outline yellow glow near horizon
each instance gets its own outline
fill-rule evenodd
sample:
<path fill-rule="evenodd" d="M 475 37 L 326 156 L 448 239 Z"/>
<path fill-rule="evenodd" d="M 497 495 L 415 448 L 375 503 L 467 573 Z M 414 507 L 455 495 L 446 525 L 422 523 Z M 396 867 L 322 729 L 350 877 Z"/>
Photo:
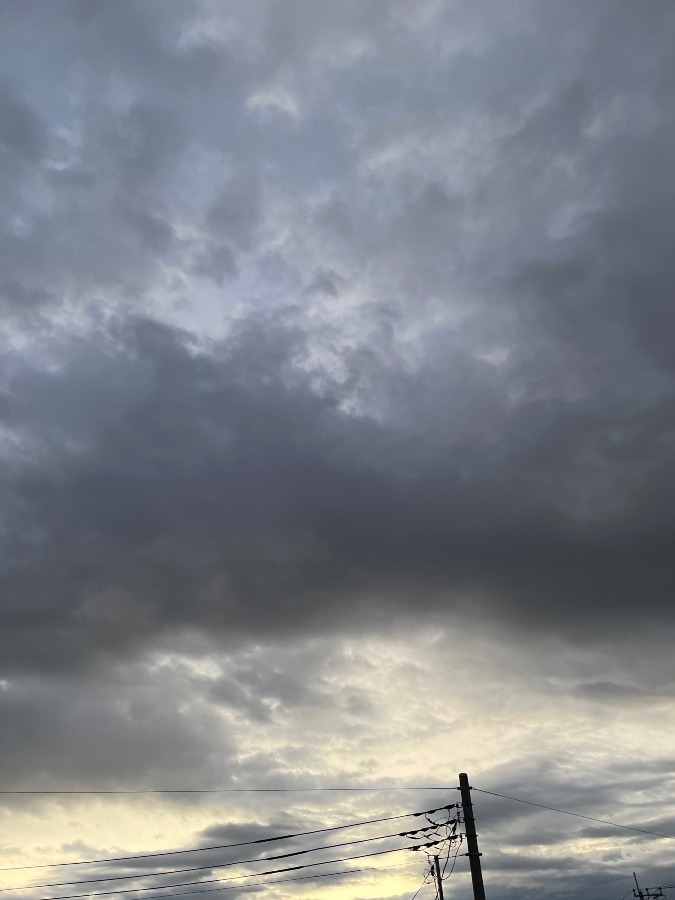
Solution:
<path fill-rule="evenodd" d="M 182 708 L 181 716 L 208 732 L 210 722 L 219 723 L 204 745 L 215 760 L 222 754 L 223 765 L 208 777 L 225 780 L 236 773 L 239 784 L 254 786 L 257 778 L 292 784 L 423 784 L 449 787 L 444 802 L 456 802 L 457 771 L 468 770 L 475 785 L 512 777 L 519 767 L 535 766 L 543 752 L 564 779 L 582 771 L 587 779 L 618 762 L 626 768 L 644 759 L 643 734 L 650 732 L 650 754 L 655 758 L 669 754 L 675 730 L 675 708 L 663 698 L 635 705 L 628 719 L 625 706 L 600 702 L 575 690 L 574 671 L 585 667 L 590 673 L 580 678 L 592 682 L 592 660 L 555 654 L 555 646 L 536 666 L 513 646 L 488 654 L 480 639 L 431 636 L 422 632 L 343 642 L 313 640 L 288 648 L 254 648 L 229 656 L 212 651 L 191 655 L 164 652 L 146 662 L 156 675 L 158 664 L 168 692 Z M 199 835 L 215 825 L 258 823 L 284 834 L 297 821 L 317 827 L 426 808 L 428 795 L 392 789 L 391 793 L 218 794 L 169 798 L 159 795 L 6 798 L 0 814 L 5 840 L 0 855 L 4 867 L 185 848 L 205 842 Z M 243 716 L 228 693 L 223 701 L 210 691 L 224 680 L 234 690 L 239 666 L 252 671 L 266 663 L 285 671 L 290 653 L 305 674 L 306 685 L 290 686 L 291 701 L 281 696 L 260 715 Z M 633 844 L 618 837 L 566 837 L 570 821 L 561 821 L 559 841 L 519 847 L 518 855 L 544 861 L 563 852 L 591 866 L 601 859 L 631 859 Z M 395 872 L 355 874 L 360 897 L 394 896 L 419 887 L 424 867 L 422 858 Z M 341 883 L 294 882 L 292 892 L 337 898 L 353 896 L 354 881 Z M 482 812 L 488 800 L 474 795 L 488 878 L 490 856 L 501 848 Z M 4 872 L 3 884 L 9 888 L 53 879 L 46 869 Z M 649 816 L 650 804 L 665 800 L 647 787 L 629 795 L 635 810 L 623 819 Z M 665 852 L 658 841 L 645 848 L 655 860 Z M 291 889 L 278 884 L 276 894 L 284 897 Z M 232 727 L 222 732 L 223 715 Z M 532 784 L 521 792 L 532 794 Z"/>

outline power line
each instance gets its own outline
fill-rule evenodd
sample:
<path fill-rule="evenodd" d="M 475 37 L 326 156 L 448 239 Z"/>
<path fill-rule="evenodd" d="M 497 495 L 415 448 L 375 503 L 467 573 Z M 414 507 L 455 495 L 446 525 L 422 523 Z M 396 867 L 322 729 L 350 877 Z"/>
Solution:
<path fill-rule="evenodd" d="M 372 792 L 395 791 L 446 791 L 451 789 L 448 785 L 443 786 L 418 786 L 358 787 L 344 786 L 279 788 L 231 788 L 209 789 L 175 788 L 137 789 L 65 790 L 55 789 L 40 790 L 36 789 L 14 789 L 0 790 L 0 795 L 126 795 L 179 794 L 214 794 L 237 793 L 289 793 L 312 792 Z"/>
<path fill-rule="evenodd" d="M 448 851 L 448 855 L 446 859 L 443 871 L 443 878 L 449 878 L 453 873 L 456 865 L 459 852 L 461 848 L 463 837 L 461 834 L 459 837 L 459 842 L 454 856 L 452 865 L 446 877 L 445 873 L 449 860 L 449 849 Z"/>
<path fill-rule="evenodd" d="M 267 885 L 295 882 L 307 880 L 340 876 L 344 877 L 365 872 L 377 872 L 395 868 L 400 868 L 407 863 L 384 866 L 370 866 L 344 870 L 340 872 L 318 873 L 290 878 L 270 880 L 262 882 L 256 882 L 249 885 L 225 885 L 215 888 L 207 888 L 202 891 L 193 891 L 165 894 L 152 898 L 152 900 L 170 900 L 170 898 L 216 891 L 254 889 Z"/>
<path fill-rule="evenodd" d="M 190 896 L 196 894 L 229 890 L 240 890 L 249 888 L 254 889 L 261 886 L 329 877 L 343 876 L 366 872 L 377 872 L 395 868 L 400 868 L 407 865 L 407 863 L 400 863 L 384 866 L 370 866 L 344 870 L 340 872 L 321 873 L 284 879 L 279 879 L 245 885 L 222 885 L 216 888 L 206 888 L 202 890 L 197 890 L 159 895 L 151 900 L 169 900 L 174 897 Z"/>
<path fill-rule="evenodd" d="M 431 874 L 431 870 L 425 874 L 422 883 L 416 891 L 411 900 L 415 900 L 421 891 L 427 883 L 429 878 Z"/>
<path fill-rule="evenodd" d="M 502 798 L 557 812 L 593 821 L 607 825 L 637 832 L 666 839 L 675 839 L 674 835 L 668 835 L 628 825 L 622 824 L 575 812 L 538 803 L 524 799 L 498 793 L 473 787 L 474 791 Z"/>
<path fill-rule="evenodd" d="M 381 835 L 283 853 L 265 857 L 257 857 L 250 859 L 237 860 L 207 865 L 203 865 L 171 870 L 165 870 L 118 875 L 114 875 L 69 881 L 34 884 L 23 887 L 0 888 L 0 893 L 29 890 L 44 888 L 90 884 L 123 880 L 130 880 L 199 871 L 218 869 L 240 865 L 262 863 L 295 857 L 319 851 L 340 848 L 353 845 L 399 837 L 410 837 L 418 835 L 422 837 L 429 837 L 428 832 L 437 827 L 431 825 L 414 831 Z"/>
<path fill-rule="evenodd" d="M 424 843 L 413 847 L 404 847 L 344 857 L 336 859 L 298 865 L 260 872 L 222 878 L 188 881 L 162 887 L 146 887 L 121 889 L 75 894 L 46 898 L 46 900 L 78 900 L 85 897 L 90 898 L 123 894 L 131 892 L 162 890 L 167 887 L 177 887 L 215 883 L 278 874 L 323 865 L 328 865 L 352 860 L 384 855 L 404 851 L 414 851 L 436 846 L 443 841 L 438 840 Z"/>
<path fill-rule="evenodd" d="M 458 804 L 451 804 L 437 808 L 360 821 L 317 829 L 279 835 L 248 841 L 237 842 L 223 845 L 215 845 L 205 846 L 188 849 L 152 852 L 125 856 L 103 858 L 70 862 L 61 862 L 0 868 L 0 871 L 13 871 L 29 869 L 97 864 L 115 862 L 123 862 L 135 860 L 218 850 L 230 849 L 239 847 L 256 845 L 308 836 L 372 824 L 376 824 L 411 817 L 418 817 L 456 808 Z"/>

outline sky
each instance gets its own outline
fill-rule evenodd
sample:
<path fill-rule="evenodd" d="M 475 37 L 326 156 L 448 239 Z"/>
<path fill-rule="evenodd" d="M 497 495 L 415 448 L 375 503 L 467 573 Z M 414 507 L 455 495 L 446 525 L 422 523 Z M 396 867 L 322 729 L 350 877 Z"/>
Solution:
<path fill-rule="evenodd" d="M 675 882 L 671 840 L 578 817 L 589 816 L 675 837 L 675 609 L 675 252 L 675 8 L 669 0 L 477 0 L 113 0 L 3 0 L 0 4 L 0 792 L 0 866 L 6 900 L 42 900 L 62 894 L 28 884 L 82 879 L 82 868 L 36 869 L 38 865 L 173 850 L 206 881 L 241 850 L 208 856 L 197 849 L 456 804 L 458 772 L 469 772 L 474 798 L 487 897 L 619 900 L 631 890 L 634 870 L 645 887 Z M 213 897 L 409 900 L 423 881 L 424 854 L 403 853 L 367 863 L 379 868 L 339 878 L 214 891 Z M 467 858 L 459 854 L 445 896 L 471 897 Z M 21 794 L 16 791 L 143 791 L 193 788 L 218 794 Z M 495 796 L 494 792 L 576 812 L 577 818 Z M 110 880 L 128 864 L 105 862 L 95 872 Z M 175 866 L 175 857 L 152 857 L 145 866 Z M 168 887 L 167 875 L 132 882 Z M 286 788 L 284 793 L 231 792 L 235 789 Z"/>

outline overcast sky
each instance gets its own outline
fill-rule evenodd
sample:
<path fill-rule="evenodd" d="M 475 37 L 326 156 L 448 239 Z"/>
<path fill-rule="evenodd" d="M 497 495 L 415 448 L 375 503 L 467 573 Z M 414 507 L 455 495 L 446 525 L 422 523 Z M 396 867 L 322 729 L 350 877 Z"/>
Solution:
<path fill-rule="evenodd" d="M 391 786 L 387 792 L 192 796 L 0 796 L 1 868 L 221 843 L 455 803 L 457 772 L 468 771 L 474 786 L 675 836 L 675 677 L 672 648 L 675 631 L 675 7 L 670 0 L 58 0 L 0 0 L 0 537 L 0 790 Z M 478 794 L 474 796 L 489 900 L 539 897 L 620 900 L 635 869 L 646 886 L 675 882 L 671 842 Z M 268 888 L 263 896 L 407 900 L 422 880 L 419 855 L 397 870 Z M 470 897 L 466 858 L 460 856 L 445 896 Z M 3 873 L 3 887 L 50 873 Z M 46 894 L 16 891 L 7 900 L 37 900 Z"/>

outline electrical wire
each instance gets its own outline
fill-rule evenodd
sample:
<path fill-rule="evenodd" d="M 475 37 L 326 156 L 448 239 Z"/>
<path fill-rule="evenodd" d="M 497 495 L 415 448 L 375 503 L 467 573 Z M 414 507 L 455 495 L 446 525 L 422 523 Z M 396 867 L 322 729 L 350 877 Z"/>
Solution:
<path fill-rule="evenodd" d="M 446 828 L 446 835 L 438 842 L 441 846 L 441 850 L 433 855 L 427 852 L 427 857 L 429 868 L 429 874 L 438 876 L 433 878 L 436 889 L 436 900 L 439 900 L 439 883 L 443 881 L 450 856 L 452 846 L 456 841 L 457 847 L 452 868 L 449 874 L 452 874 L 463 839 L 463 835 L 455 833 L 460 822 L 460 817 L 457 813 L 452 820 L 449 815 L 447 821 L 441 824 Z M 446 852 L 442 872 L 441 870 L 439 860 L 445 846 Z"/>
<path fill-rule="evenodd" d="M 382 835 L 288 852 L 265 857 L 260 857 L 178 869 L 153 871 L 119 875 L 110 875 L 99 877 L 69 881 L 34 884 L 23 887 L 0 888 L 0 893 L 31 890 L 44 888 L 70 886 L 153 877 L 224 868 L 234 866 L 268 862 L 286 859 L 320 851 L 333 849 L 376 841 L 399 837 L 413 837 L 418 835 L 429 838 L 430 825 L 415 831 Z"/>
<path fill-rule="evenodd" d="M 156 887 L 145 887 L 110 890 L 67 895 L 45 898 L 45 900 L 75 900 L 86 897 L 91 898 L 131 893 L 136 893 L 140 891 L 155 891 L 162 890 L 168 887 L 179 887 L 214 883 L 273 875 L 323 865 L 328 865 L 352 860 L 384 855 L 404 851 L 414 851 L 438 845 L 439 841 L 432 841 L 413 847 L 402 847 L 317 862 L 304 864 L 261 872 L 220 878 L 191 881 Z"/>
<path fill-rule="evenodd" d="M 110 795 L 199 794 L 249 793 L 290 793 L 313 792 L 372 792 L 395 791 L 448 791 L 453 787 L 446 786 L 405 786 L 371 787 L 332 786 L 324 787 L 270 788 L 231 788 L 209 789 L 175 788 L 133 789 L 110 789 L 92 790 L 48 789 L 44 790 L 34 789 L 14 789 L 0 790 L 0 795 Z"/>
<path fill-rule="evenodd" d="M 442 874 L 442 878 L 449 878 L 453 874 L 456 864 L 458 857 L 459 851 L 461 847 L 463 840 L 463 835 L 459 835 L 459 841 L 457 847 L 450 870 L 446 877 L 445 872 L 447 866 L 449 858 L 449 852 Z"/>
<path fill-rule="evenodd" d="M 640 828 L 634 826 L 626 825 L 563 809 L 550 806 L 516 797 L 505 795 L 495 792 L 472 787 L 474 791 L 501 798 L 518 802 L 568 815 L 577 817 L 616 827 L 666 839 L 675 839 L 675 835 L 668 835 Z"/>
<path fill-rule="evenodd" d="M 421 891 L 427 883 L 431 873 L 430 871 L 425 874 L 422 883 L 413 896 L 410 900 L 415 900 Z"/>
<path fill-rule="evenodd" d="M 212 845 L 180 850 L 160 851 L 132 855 L 84 860 L 6 867 L 0 867 L 0 871 L 15 871 L 29 869 L 97 864 L 128 861 L 209 851 L 256 845 L 352 828 L 412 817 L 427 816 L 439 811 L 457 808 L 457 803 L 432 809 L 354 822 L 324 828 L 279 835 L 248 841 L 244 841 L 221 845 Z"/>
<path fill-rule="evenodd" d="M 369 866 L 329 873 L 319 873 L 291 878 L 256 883 L 249 885 L 224 885 L 214 888 L 206 888 L 202 890 L 195 890 L 165 894 L 150 899 L 153 900 L 169 900 L 174 897 L 190 896 L 196 894 L 226 890 L 235 890 L 252 889 L 269 884 L 274 884 L 338 876 L 346 876 L 357 873 L 368 872 L 377 872 L 407 866 L 407 862 L 383 866 Z"/>
<path fill-rule="evenodd" d="M 456 834 L 456 831 L 459 824 L 459 815 L 456 815 L 452 820 L 448 814 L 448 818 L 445 824 L 446 831 L 445 840 L 447 843 L 447 849 L 443 865 L 443 869 L 441 873 L 441 878 L 444 874 L 448 864 L 452 847 L 454 842 L 457 841 L 457 853 L 461 844 L 461 836 Z"/>

